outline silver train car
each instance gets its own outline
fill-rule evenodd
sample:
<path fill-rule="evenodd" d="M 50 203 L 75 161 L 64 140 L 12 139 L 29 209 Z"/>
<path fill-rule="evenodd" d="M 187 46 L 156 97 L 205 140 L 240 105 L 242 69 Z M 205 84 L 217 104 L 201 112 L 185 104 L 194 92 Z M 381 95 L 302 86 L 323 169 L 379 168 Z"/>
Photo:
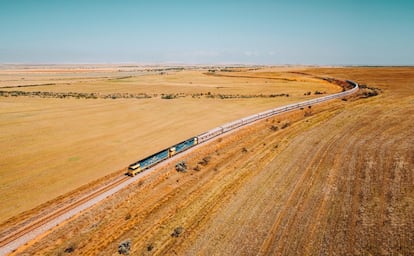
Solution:
<path fill-rule="evenodd" d="M 352 94 L 359 89 L 358 83 L 348 80 L 347 80 L 348 83 L 354 86 L 353 89 L 330 95 L 302 102 L 279 107 L 256 114 L 228 123 L 186 140 L 175 145 L 129 165 L 127 174 L 130 176 L 134 176 L 143 171 L 171 157 L 199 144 L 212 139 L 225 133 L 254 122 L 260 120 L 282 113 L 287 112 L 330 100 L 332 99 L 339 98 Z"/>

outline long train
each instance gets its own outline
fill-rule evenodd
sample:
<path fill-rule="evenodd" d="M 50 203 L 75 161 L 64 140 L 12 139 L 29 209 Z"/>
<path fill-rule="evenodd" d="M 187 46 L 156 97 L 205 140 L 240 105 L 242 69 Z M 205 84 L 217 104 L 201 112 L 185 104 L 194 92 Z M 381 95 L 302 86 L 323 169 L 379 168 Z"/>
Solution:
<path fill-rule="evenodd" d="M 143 171 L 159 163 L 196 145 L 207 141 L 222 134 L 256 121 L 282 113 L 301 108 L 333 99 L 343 97 L 352 94 L 357 91 L 359 87 L 357 83 L 349 80 L 346 81 L 355 87 L 350 90 L 346 91 L 298 103 L 291 104 L 266 111 L 256 114 L 228 123 L 186 140 L 143 159 L 129 165 L 127 174 L 130 176 L 134 176 Z"/>

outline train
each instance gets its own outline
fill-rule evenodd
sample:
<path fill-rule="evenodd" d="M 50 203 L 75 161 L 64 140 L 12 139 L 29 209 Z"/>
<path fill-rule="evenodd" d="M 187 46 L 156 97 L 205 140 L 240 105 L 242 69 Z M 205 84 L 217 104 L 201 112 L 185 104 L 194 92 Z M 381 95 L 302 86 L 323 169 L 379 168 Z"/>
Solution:
<path fill-rule="evenodd" d="M 169 148 L 162 150 L 157 153 L 153 154 L 150 156 L 136 162 L 128 166 L 128 176 L 134 176 L 143 171 L 161 162 L 194 146 L 198 144 L 198 137 L 193 137 L 177 144 Z"/>
<path fill-rule="evenodd" d="M 350 90 L 314 99 L 298 103 L 288 105 L 269 110 L 240 119 L 223 125 L 181 142 L 173 146 L 160 151 L 145 158 L 129 165 L 127 175 L 132 176 L 132 177 L 149 168 L 150 168 L 159 163 L 201 143 L 205 142 L 225 133 L 254 122 L 263 119 L 282 113 L 309 106 L 329 100 L 346 96 L 352 94 L 357 91 L 359 87 L 357 83 L 350 80 L 345 80 L 350 84 L 354 86 L 354 88 Z"/>

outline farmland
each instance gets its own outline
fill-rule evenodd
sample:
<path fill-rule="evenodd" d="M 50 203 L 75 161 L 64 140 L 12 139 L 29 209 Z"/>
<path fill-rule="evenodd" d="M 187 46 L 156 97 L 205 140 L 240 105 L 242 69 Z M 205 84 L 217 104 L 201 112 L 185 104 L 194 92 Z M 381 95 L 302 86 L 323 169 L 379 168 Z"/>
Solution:
<path fill-rule="evenodd" d="M 339 89 L 331 85 L 314 81 L 313 76 L 324 76 L 354 80 L 367 87 L 376 88 L 380 95 L 368 98 L 362 89 L 360 94 L 345 101 L 338 100 L 312 107 L 311 112 L 300 110 L 265 120 L 212 142 L 177 160 L 186 162 L 190 169 L 185 173 L 176 172 L 173 163 L 156 170 L 150 178 L 140 181 L 16 252 L 36 255 L 61 254 L 68 250 L 78 254 L 117 255 L 118 246 L 122 241 L 131 240 L 131 254 L 146 255 L 241 255 L 388 255 L 393 254 L 410 255 L 414 253 L 414 150 L 414 124 L 410 117 L 414 116 L 414 68 L 354 68 L 302 68 L 298 70 L 302 75 L 291 73 L 291 69 L 241 71 L 223 76 L 210 75 L 202 76 L 204 81 L 218 78 L 247 83 L 239 92 L 257 94 L 256 90 L 248 91 L 248 84 L 260 81 L 265 94 L 289 93 L 289 97 L 237 99 L 218 99 L 185 97 L 176 99 L 180 105 L 185 103 L 194 108 L 194 100 L 207 107 L 195 126 L 185 121 L 182 130 L 199 128 L 205 130 L 227 120 L 224 116 L 234 119 L 272 106 L 302 99 L 307 91 L 319 90 L 332 92 Z M 299 81 L 308 85 L 295 87 L 295 81 L 269 79 L 270 76 Z M 13 102 L 23 99 L 55 101 L 59 99 L 18 97 Z M 149 99 L 161 104 L 160 110 L 169 109 L 161 105 L 172 102 L 160 99 Z M 181 88 L 180 92 L 191 94 L 201 92 L 191 88 Z M 97 156 L 106 155 L 97 147 L 92 147 Z M 161 120 L 166 121 L 173 112 L 165 114 Z M 259 80 L 240 76 L 262 76 Z M 123 165 L 109 167 L 108 173 Z M 85 123 L 87 128 L 94 130 L 92 123 Z M 194 78 L 191 86 L 202 83 Z M 72 101 L 80 101 L 71 98 L 67 104 L 73 107 Z M 127 99 L 117 99 L 109 103 L 122 102 Z M 228 88 L 227 94 L 235 94 L 232 88 Z M 272 90 L 266 87 L 268 83 L 273 84 Z M 105 106 L 98 105 L 93 113 Z M 133 145 L 128 144 L 124 155 Z M 113 89 L 101 88 L 106 93 Z M 173 122 L 164 127 L 178 125 Z M 120 158 L 116 151 L 114 160 Z M 214 106 L 214 114 L 208 115 Z M 287 82 L 293 87 L 285 88 Z"/>
<path fill-rule="evenodd" d="M 338 92 L 340 88 L 319 79 L 288 73 L 289 69 L 264 70 L 251 70 L 244 68 L 233 77 L 216 75 L 206 69 L 182 69 L 151 67 L 123 67 L 103 66 L 79 67 L 75 66 L 29 67 L 2 67 L 0 74 L 1 95 L 0 100 L 0 123 L 1 137 L 0 172 L 1 180 L 0 197 L 2 204 L 0 211 L 1 222 L 107 175 L 122 174 L 130 163 L 166 147 L 229 121 L 281 105 L 318 96 L 312 93 L 318 90 L 328 93 Z M 148 97 L 129 97 L 131 95 L 148 95 Z M 221 72 L 230 75 L 236 72 Z M 312 95 L 303 95 L 310 90 Z M 97 97 L 83 97 L 93 94 Z"/>

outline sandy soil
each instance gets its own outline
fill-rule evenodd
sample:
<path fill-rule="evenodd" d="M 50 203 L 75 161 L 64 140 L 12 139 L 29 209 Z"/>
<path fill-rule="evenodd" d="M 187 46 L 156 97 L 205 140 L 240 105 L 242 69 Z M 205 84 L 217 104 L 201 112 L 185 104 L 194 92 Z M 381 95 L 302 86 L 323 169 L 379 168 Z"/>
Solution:
<path fill-rule="evenodd" d="M 122 241 L 131 240 L 131 255 L 414 255 L 414 241 L 414 124 L 411 119 L 414 114 L 414 68 L 335 68 L 331 69 L 310 69 L 305 72 L 319 75 L 323 74 L 355 80 L 363 84 L 382 89 L 382 93 L 378 96 L 363 99 L 351 98 L 346 101 L 337 100 L 323 105 L 312 107 L 312 115 L 304 117 L 304 110 L 269 119 L 218 140 L 197 150 L 184 158 L 190 168 L 187 173 L 177 173 L 174 169 L 174 164 L 158 170 L 151 178 L 139 182 L 62 226 L 26 247 L 19 250 L 15 254 L 38 255 L 63 255 L 71 251 L 71 255 L 117 255 L 118 246 Z"/>
<path fill-rule="evenodd" d="M 100 68 L 91 70 L 66 69 L 72 82 L 63 85 L 55 84 L 44 86 L 8 88 L 4 90 L 62 92 L 87 92 L 110 93 L 120 92 L 156 94 L 169 93 L 205 94 L 215 90 L 225 94 L 255 95 L 259 93 L 290 93 L 290 97 L 262 98 L 246 98 L 224 99 L 188 96 L 170 100 L 161 99 L 161 96 L 147 99 L 67 99 L 19 96 L 15 97 L 0 97 L 0 199 L 2 203 L 0 210 L 0 222 L 55 198 L 95 180 L 115 172 L 122 173 L 129 164 L 167 147 L 212 128 L 235 119 L 281 105 L 315 97 L 315 95 L 303 96 L 303 92 L 319 90 L 330 93 L 340 91 L 338 87 L 323 81 L 275 70 L 261 74 L 258 69 L 253 72 L 258 78 L 220 77 L 204 74 L 207 70 L 170 71 L 160 76 L 160 72 L 131 76 L 126 79 L 110 79 L 95 81 L 79 82 L 75 76 L 92 76 L 97 73 L 109 73 L 111 69 Z M 62 78 L 67 73 L 60 69 L 33 69 L 0 70 L 0 75 L 15 73 L 26 75 L 28 80 L 34 78 L 28 73 L 41 74 L 46 79 Z M 245 70 L 230 73 L 244 75 L 253 73 Z M 291 81 L 266 78 L 287 78 Z M 112 70 L 114 74 L 119 72 Z"/>

